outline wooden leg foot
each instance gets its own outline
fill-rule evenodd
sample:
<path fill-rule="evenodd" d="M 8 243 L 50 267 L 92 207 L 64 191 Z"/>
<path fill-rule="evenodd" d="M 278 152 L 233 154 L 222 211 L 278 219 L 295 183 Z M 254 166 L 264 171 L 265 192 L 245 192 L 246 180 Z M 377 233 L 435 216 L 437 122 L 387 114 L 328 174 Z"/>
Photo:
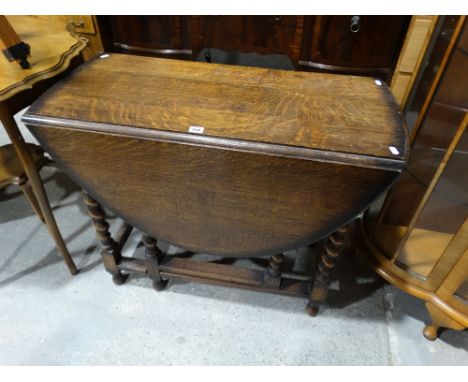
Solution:
<path fill-rule="evenodd" d="M 438 336 L 439 328 L 438 326 L 430 325 L 426 325 L 424 328 L 423 333 L 424 337 L 425 337 L 430 341 L 434 341 L 436 340 Z"/>
<path fill-rule="evenodd" d="M 159 264 L 160 258 L 162 255 L 161 251 L 157 248 L 157 240 L 145 234 L 143 236 L 143 243 L 145 247 L 145 254 L 147 269 L 147 273 L 149 277 L 153 280 L 153 288 L 157 291 L 161 291 L 167 286 L 168 280 L 162 279 L 160 275 Z"/>
<path fill-rule="evenodd" d="M 309 304 L 307 304 L 306 308 L 306 312 L 310 315 L 309 316 L 313 317 L 317 316 L 319 311 L 319 307 L 317 306 L 313 306 Z"/>
<path fill-rule="evenodd" d="M 120 285 L 124 284 L 127 279 L 129 275 L 121 272 L 112 275 L 112 280 L 115 285 Z"/>
<path fill-rule="evenodd" d="M 438 338 L 439 334 L 440 328 L 448 328 L 456 330 L 462 330 L 466 329 L 466 325 L 462 325 L 461 323 L 454 320 L 450 317 L 444 312 L 431 303 L 427 302 L 425 304 L 431 319 L 429 324 L 424 327 L 423 332 L 424 337 L 429 340 L 433 341 Z"/>
<path fill-rule="evenodd" d="M 423 334 L 425 338 L 431 341 L 437 340 L 439 327 L 434 325 L 426 325 L 424 329 L 423 330 Z"/>
<path fill-rule="evenodd" d="M 153 280 L 153 288 L 157 291 L 162 291 L 167 286 L 168 282 L 168 280 L 160 279 L 162 280 Z"/>

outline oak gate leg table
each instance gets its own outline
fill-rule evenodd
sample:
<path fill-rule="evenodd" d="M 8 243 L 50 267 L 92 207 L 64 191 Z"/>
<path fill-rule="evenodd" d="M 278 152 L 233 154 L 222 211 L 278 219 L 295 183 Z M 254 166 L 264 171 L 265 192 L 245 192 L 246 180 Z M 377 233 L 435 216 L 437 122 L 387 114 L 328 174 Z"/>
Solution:
<path fill-rule="evenodd" d="M 124 282 L 128 273 L 148 275 L 157 290 L 162 289 L 171 277 L 294 295 L 309 293 L 308 312 L 314 316 L 327 294 L 329 277 L 343 241 L 347 225 L 394 182 L 406 165 L 408 154 L 406 127 L 389 90 L 382 82 L 369 78 L 232 66 L 113 54 L 106 54 L 82 66 L 40 98 L 23 117 L 23 121 L 60 166 L 85 190 L 85 200 L 98 233 L 104 265 L 117 284 Z M 284 267 L 283 253 L 324 239 L 324 245 L 315 279 L 291 272 Z M 194 253 L 206 253 L 226 258 L 269 258 L 265 270 L 242 268 L 216 261 L 197 261 L 185 256 L 164 254 L 156 246 L 158 238 Z M 132 226 L 144 232 L 145 259 L 122 257 L 121 248 Z M 102 206 L 113 211 L 126 222 L 115 240 L 111 237 Z"/>

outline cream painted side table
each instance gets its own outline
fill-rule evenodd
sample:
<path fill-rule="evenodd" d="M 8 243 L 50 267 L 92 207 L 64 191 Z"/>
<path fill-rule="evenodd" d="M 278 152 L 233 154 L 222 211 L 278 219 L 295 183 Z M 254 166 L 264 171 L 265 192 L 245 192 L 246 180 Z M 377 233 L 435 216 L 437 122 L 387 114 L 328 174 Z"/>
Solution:
<path fill-rule="evenodd" d="M 22 69 L 14 62 L 8 62 L 4 57 L 0 57 L 0 119 L 11 141 L 29 182 L 45 223 L 59 250 L 71 274 L 76 274 L 77 270 L 63 239 L 51 210 L 45 190 L 32 155 L 14 119 L 15 114 L 30 104 L 49 87 L 82 61 L 80 54 L 87 44 L 86 39 L 74 37 L 61 16 L 7 16 L 8 20 L 20 38 L 31 46 L 31 56 L 28 60 L 31 65 L 29 69 Z"/>

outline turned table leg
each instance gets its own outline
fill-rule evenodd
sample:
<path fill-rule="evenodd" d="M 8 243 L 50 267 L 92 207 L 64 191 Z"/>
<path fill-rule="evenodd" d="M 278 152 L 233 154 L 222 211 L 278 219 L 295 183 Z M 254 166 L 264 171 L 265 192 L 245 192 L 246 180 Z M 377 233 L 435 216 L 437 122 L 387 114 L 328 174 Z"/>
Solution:
<path fill-rule="evenodd" d="M 164 289 L 168 282 L 168 281 L 161 278 L 160 274 L 159 265 L 161 254 L 161 252 L 157 246 L 157 241 L 153 238 L 145 234 L 143 236 L 143 241 L 145 248 L 145 255 L 147 262 L 147 273 L 149 277 L 153 280 L 153 286 L 155 290 L 160 291 Z"/>
<path fill-rule="evenodd" d="M 318 315 L 319 308 L 324 302 L 328 293 L 328 292 L 332 271 L 335 265 L 340 252 L 340 248 L 344 241 L 344 234 L 348 231 L 349 227 L 345 226 L 338 229 L 325 239 L 324 248 L 324 252 L 320 258 L 312 289 L 306 309 L 309 315 L 314 316 Z"/>
<path fill-rule="evenodd" d="M 18 184 L 19 187 L 22 191 L 26 198 L 28 202 L 31 206 L 34 211 L 41 221 L 45 224 L 46 222 L 36 197 L 33 191 L 31 186 L 28 182 L 28 178 L 22 178 Z"/>
<path fill-rule="evenodd" d="M 265 271 L 264 277 L 264 282 L 266 286 L 274 287 L 279 289 L 281 282 L 281 265 L 285 259 L 283 254 L 276 254 L 270 257 L 268 266 Z"/>
<path fill-rule="evenodd" d="M 112 274 L 113 281 L 116 285 L 120 285 L 124 283 L 128 276 L 127 274 L 123 274 L 117 267 L 121 258 L 121 254 L 117 244 L 112 237 L 109 231 L 109 224 L 106 220 L 105 213 L 97 201 L 93 199 L 90 195 L 83 191 L 85 204 L 87 205 L 88 213 L 92 220 L 96 230 L 97 238 L 99 242 L 101 250 L 100 254 L 106 270 Z"/>
<path fill-rule="evenodd" d="M 0 118 L 4 126 L 16 152 L 24 168 L 24 170 L 31 185 L 36 200 L 42 216 L 49 232 L 54 240 L 58 249 L 64 260 L 69 270 L 70 274 L 74 275 L 78 273 L 76 266 L 68 250 L 59 230 L 48 200 L 46 194 L 44 187 L 37 170 L 36 165 L 26 144 L 12 115 L 9 114 L 7 109 L 0 105 Z"/>

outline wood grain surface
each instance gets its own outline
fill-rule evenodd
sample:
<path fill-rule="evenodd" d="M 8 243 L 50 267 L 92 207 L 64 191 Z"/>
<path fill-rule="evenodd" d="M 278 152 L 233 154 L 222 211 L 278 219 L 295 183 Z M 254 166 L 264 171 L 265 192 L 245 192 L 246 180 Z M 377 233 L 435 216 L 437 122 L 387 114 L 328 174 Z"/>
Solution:
<path fill-rule="evenodd" d="M 373 79 L 313 73 L 302 73 L 111 54 L 85 64 L 39 99 L 22 119 L 60 167 L 96 200 L 151 237 L 164 240 L 187 250 L 226 256 L 267 256 L 296 248 L 323 238 L 351 220 L 392 184 L 406 164 L 406 128 L 386 87 L 376 85 Z M 204 127 L 203 135 L 188 133 L 190 126 Z M 389 145 L 400 151 L 397 155 L 390 154 Z"/>
<path fill-rule="evenodd" d="M 54 87 L 31 108 L 28 114 L 135 127 L 186 134 L 191 126 L 200 126 L 204 128 L 204 136 L 250 141 L 362 155 L 401 161 L 407 159 L 406 128 L 391 94 L 385 84 L 378 86 L 370 78 L 233 66 L 113 54 L 106 58 L 97 59 L 83 65 L 59 85 Z M 396 155 L 391 153 L 389 146 L 393 146 L 399 151 Z"/>
<path fill-rule="evenodd" d="M 149 235 L 195 252 L 205 252 L 226 256 L 263 256 L 290 250 L 318 240 L 353 218 L 392 183 L 399 173 L 366 168 L 266 155 L 161 142 L 118 136 L 62 129 L 29 126 L 46 151 L 51 153 L 57 164 L 98 201 L 116 213 L 126 221 Z"/>
<path fill-rule="evenodd" d="M 86 46 L 86 41 L 79 37 L 73 37 L 67 29 L 66 21 L 60 16 L 7 16 L 8 21 L 21 39 L 31 47 L 31 55 L 28 60 L 32 66 L 28 69 L 23 69 L 16 63 L 7 61 L 6 57 L 0 56 L 0 101 L 4 101 L 25 90 L 30 89 L 38 82 L 51 78 L 66 70 L 73 58 L 79 55 Z"/>

